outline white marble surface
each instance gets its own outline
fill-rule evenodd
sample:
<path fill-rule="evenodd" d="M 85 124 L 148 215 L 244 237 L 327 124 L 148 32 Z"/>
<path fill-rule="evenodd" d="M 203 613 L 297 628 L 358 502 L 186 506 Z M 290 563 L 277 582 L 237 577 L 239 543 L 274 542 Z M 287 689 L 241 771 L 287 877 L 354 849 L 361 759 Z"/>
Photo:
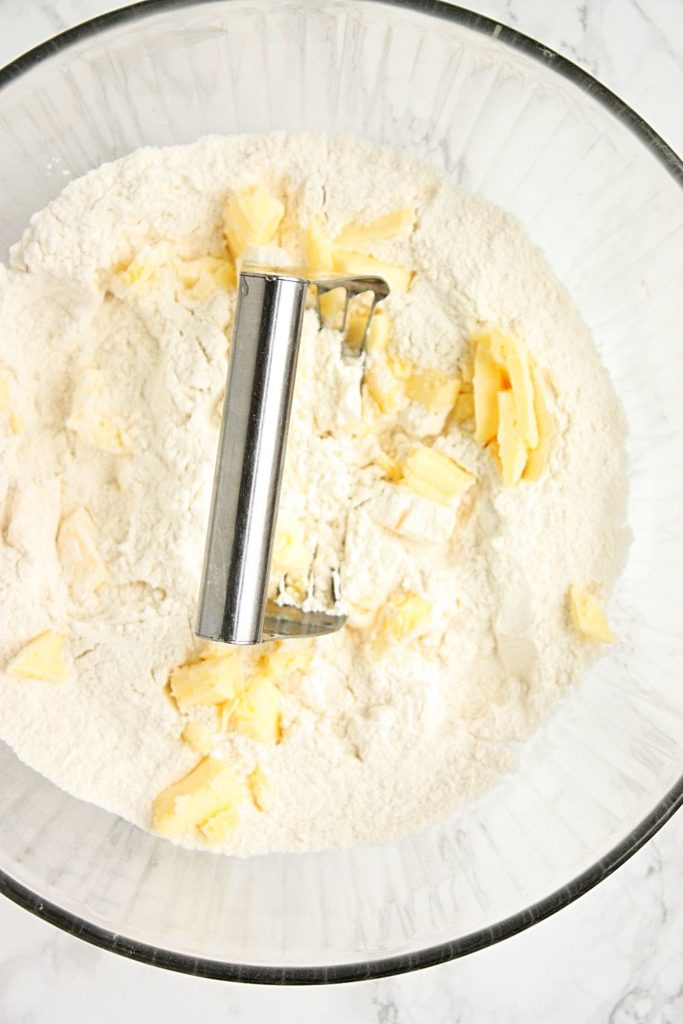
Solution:
<path fill-rule="evenodd" d="M 525 933 L 463 960 L 404 977 L 322 989 L 267 989 L 195 979 L 128 962 L 69 937 L 5 901 L 0 901 L 0 1024 L 96 1024 L 204 1021 L 254 1022 L 273 1019 L 283 1024 L 307 1024 L 324 1020 L 328 1024 L 536 1024 L 680 1024 L 683 1020 L 683 815 L 679 815 L 625 866 L 578 902 Z M 472 0 L 471 6 L 540 39 L 587 68 L 633 106 L 678 151 L 683 152 L 683 0 Z M 109 0 L 0 0 L 0 65 L 56 32 L 120 4 Z"/>

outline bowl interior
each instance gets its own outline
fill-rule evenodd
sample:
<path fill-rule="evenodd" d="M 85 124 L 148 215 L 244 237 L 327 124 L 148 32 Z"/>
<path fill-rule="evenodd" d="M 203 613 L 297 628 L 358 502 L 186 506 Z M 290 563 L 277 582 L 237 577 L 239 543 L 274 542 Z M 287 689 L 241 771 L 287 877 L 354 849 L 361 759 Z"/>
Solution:
<path fill-rule="evenodd" d="M 556 72 L 558 58 L 455 8 L 427 14 L 403 5 L 316 0 L 305 3 L 219 2 L 153 5 L 85 29 L 5 80 L 0 118 L 0 247 L 4 255 L 28 222 L 71 178 L 142 145 L 184 143 L 207 133 L 285 130 L 349 133 L 422 159 L 518 216 L 566 285 L 590 327 L 624 405 L 629 427 L 631 551 L 610 612 L 619 642 L 520 751 L 520 768 L 478 801 L 417 836 L 385 847 L 236 860 L 178 849 L 58 790 L 1 748 L 4 813 L 0 822 L 0 868 L 6 875 L 5 889 L 44 913 L 112 946 L 190 970 L 267 979 L 352 977 L 418 965 L 494 941 L 513 926 L 493 927 L 515 914 L 517 928 L 581 890 L 577 876 L 601 877 L 680 799 L 683 636 L 680 627 L 683 586 L 683 404 L 680 400 L 681 355 L 676 334 L 682 319 L 683 199 L 680 164 L 657 151 L 603 103 L 605 96 Z"/>

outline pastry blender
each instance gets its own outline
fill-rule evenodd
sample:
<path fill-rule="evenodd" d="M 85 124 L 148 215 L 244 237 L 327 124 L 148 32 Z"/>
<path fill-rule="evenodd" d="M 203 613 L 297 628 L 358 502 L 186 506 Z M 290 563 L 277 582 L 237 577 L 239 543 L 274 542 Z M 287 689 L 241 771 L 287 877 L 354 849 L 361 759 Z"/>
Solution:
<path fill-rule="evenodd" d="M 271 558 L 305 304 L 309 285 L 316 288 L 319 317 L 321 295 L 342 287 L 346 295 L 342 327 L 344 333 L 351 297 L 367 292 L 373 293 L 365 334 L 359 346 L 353 349 L 344 342 L 344 358 L 363 358 L 368 326 L 376 306 L 390 291 L 384 279 L 245 267 L 239 275 L 237 306 L 216 465 L 195 635 L 228 644 L 255 644 L 269 639 L 313 636 L 333 632 L 343 625 L 346 617 L 334 610 L 309 610 L 268 599 Z M 338 571 L 331 569 L 331 589 L 335 606 L 340 601 Z"/>

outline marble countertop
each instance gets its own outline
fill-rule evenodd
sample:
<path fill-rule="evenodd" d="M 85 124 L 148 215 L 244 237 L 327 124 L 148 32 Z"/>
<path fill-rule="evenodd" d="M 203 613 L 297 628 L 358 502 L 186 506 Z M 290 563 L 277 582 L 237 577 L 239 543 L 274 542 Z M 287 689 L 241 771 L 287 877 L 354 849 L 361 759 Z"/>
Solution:
<path fill-rule="evenodd" d="M 129 962 L 62 933 L 0 898 L 0 1024 L 96 1024 L 204 1021 L 252 1022 L 275 1019 L 281 1024 L 306 1024 L 323 1020 L 328 1024 L 536 1024 L 676 1024 L 683 1021 L 683 814 L 676 815 L 651 842 L 611 877 L 570 907 L 512 939 L 459 961 L 403 977 L 327 988 L 285 989 L 261 988 L 196 979 Z M 679 153 L 683 151 L 683 1 L 676 0 L 471 0 L 470 6 L 547 43 L 587 69 L 633 106 Z M 0 0 L 0 65 L 61 30 L 121 4 L 105 0 Z"/>

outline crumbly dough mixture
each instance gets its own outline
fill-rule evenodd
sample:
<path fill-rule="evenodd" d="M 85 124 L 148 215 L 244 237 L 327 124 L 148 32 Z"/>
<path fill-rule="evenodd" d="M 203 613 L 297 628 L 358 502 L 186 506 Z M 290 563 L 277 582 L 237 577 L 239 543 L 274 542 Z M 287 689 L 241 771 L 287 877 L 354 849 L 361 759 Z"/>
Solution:
<path fill-rule="evenodd" d="M 74 181 L 30 225 L 0 275 L 0 509 L 0 734 L 24 761 L 70 792 L 151 830 L 153 796 L 191 771 L 201 755 L 180 735 L 191 720 L 242 779 L 257 769 L 268 798 L 244 801 L 224 835 L 182 830 L 176 841 L 242 855 L 384 841 L 419 829 L 480 793 L 513 764 L 513 741 L 523 739 L 582 672 L 597 649 L 571 625 L 566 594 L 577 580 L 599 584 L 607 596 L 624 554 L 625 466 L 621 410 L 588 331 L 564 290 L 514 219 L 425 166 L 349 139 L 280 135 L 203 139 L 186 147 L 141 150 Z M 215 705 L 179 710 L 167 687 L 170 672 L 195 656 L 194 620 L 235 300 L 224 266 L 223 214 L 231 194 L 255 185 L 286 206 L 275 237 L 249 258 L 270 263 L 305 263 L 305 231 L 321 221 L 329 237 L 403 208 L 414 214 L 407 227 L 366 243 L 362 252 L 413 272 L 408 292 L 392 291 L 384 314 L 390 322 L 390 398 L 378 401 L 361 382 L 363 365 L 342 360 L 340 333 L 306 313 L 272 585 L 297 600 L 315 554 L 314 589 L 321 600 L 328 565 L 338 563 L 349 626 L 316 642 L 300 664 L 277 674 L 279 743 L 266 743 L 230 727 Z M 410 397 L 409 378 L 434 368 L 467 384 L 474 332 L 491 322 L 516 335 L 550 379 L 554 435 L 541 479 L 505 488 L 492 455 L 474 437 L 472 421 Z M 417 444 L 445 453 L 476 478 L 458 502 L 442 503 L 399 486 L 390 468 Z M 65 680 L 18 679 L 8 664 L 27 643 L 48 629 L 65 636 Z M 396 631 L 390 624 L 390 610 L 409 594 L 424 614 Z"/>

